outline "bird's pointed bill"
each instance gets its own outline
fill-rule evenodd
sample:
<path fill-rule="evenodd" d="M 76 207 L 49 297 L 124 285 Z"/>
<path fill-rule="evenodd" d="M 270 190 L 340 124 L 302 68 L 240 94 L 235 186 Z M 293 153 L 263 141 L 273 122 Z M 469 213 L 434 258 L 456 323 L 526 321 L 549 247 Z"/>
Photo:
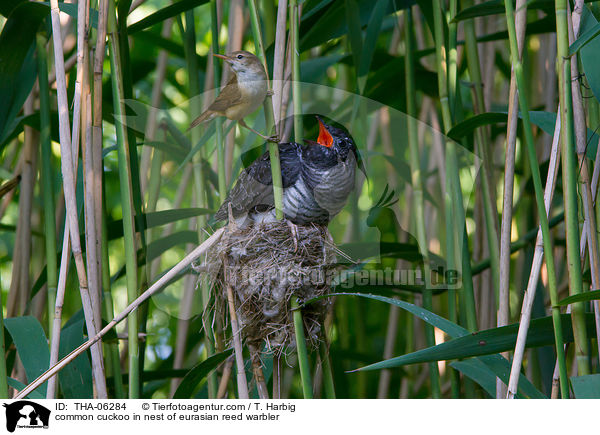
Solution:
<path fill-rule="evenodd" d="M 227 56 L 225 55 L 217 54 L 213 54 L 213 56 L 220 58 L 230 63 L 231 63 L 232 60 Z"/>
<path fill-rule="evenodd" d="M 319 135 L 317 139 L 317 142 L 321 145 L 327 147 L 331 147 L 333 144 L 333 138 L 321 120 L 321 119 L 317 117 L 319 124 Z"/>

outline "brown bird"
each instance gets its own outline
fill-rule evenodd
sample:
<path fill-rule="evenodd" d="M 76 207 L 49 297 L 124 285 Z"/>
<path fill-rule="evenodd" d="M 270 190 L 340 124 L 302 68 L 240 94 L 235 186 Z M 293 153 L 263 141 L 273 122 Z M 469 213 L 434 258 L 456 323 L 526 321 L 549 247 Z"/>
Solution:
<path fill-rule="evenodd" d="M 274 136 L 268 137 L 250 127 L 244 122 L 243 118 L 256 110 L 263 102 L 268 93 L 267 78 L 263 65 L 257 56 L 247 51 L 236 51 L 227 56 L 218 54 L 213 55 L 224 60 L 230 64 L 234 74 L 215 100 L 208 109 L 192 122 L 188 130 L 200 124 L 211 120 L 218 116 L 223 116 L 231 120 L 236 121 L 241 125 L 267 140 L 276 142 L 279 140 Z"/>

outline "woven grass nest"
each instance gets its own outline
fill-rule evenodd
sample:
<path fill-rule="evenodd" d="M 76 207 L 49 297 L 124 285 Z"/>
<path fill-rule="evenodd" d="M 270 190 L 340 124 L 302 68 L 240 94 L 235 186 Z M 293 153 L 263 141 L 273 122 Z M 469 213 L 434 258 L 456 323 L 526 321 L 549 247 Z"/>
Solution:
<path fill-rule="evenodd" d="M 211 248 L 198 270 L 207 274 L 215 293 L 214 313 L 227 313 L 227 285 L 231 286 L 240 331 L 247 344 L 259 349 L 265 344 L 264 351 L 280 354 L 296 346 L 290 301 L 294 295 L 300 304 L 309 299 L 326 294 L 330 291 L 330 272 L 336 268 L 337 249 L 327 227 L 314 225 L 306 226 L 293 226 L 286 220 L 275 222 L 261 223 L 240 227 L 228 225 L 220 241 Z M 331 304 L 330 298 L 323 298 L 302 308 L 307 342 L 314 347 L 318 347 L 323 322 Z M 228 321 L 224 319 L 224 326 Z"/>

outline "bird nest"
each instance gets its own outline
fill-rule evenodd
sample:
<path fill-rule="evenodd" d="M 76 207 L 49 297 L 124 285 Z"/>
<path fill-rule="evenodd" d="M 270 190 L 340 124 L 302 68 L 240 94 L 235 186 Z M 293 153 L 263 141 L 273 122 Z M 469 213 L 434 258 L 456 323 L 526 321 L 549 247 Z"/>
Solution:
<path fill-rule="evenodd" d="M 221 239 L 207 254 L 202 265 L 197 270 L 206 272 L 214 290 L 215 302 L 213 313 L 227 313 L 227 287 L 231 286 L 239 328 L 248 345 L 261 349 L 264 343 L 266 352 L 281 353 L 295 346 L 295 338 L 291 305 L 291 299 L 295 296 L 300 304 L 310 299 L 327 294 L 330 290 L 331 272 L 335 269 L 337 249 L 327 227 L 314 225 L 304 226 L 293 226 L 288 220 L 237 227 L 233 225 L 227 227 Z M 314 347 L 318 346 L 323 323 L 331 303 L 329 298 L 322 298 L 302 308 L 302 312 L 307 341 Z"/>

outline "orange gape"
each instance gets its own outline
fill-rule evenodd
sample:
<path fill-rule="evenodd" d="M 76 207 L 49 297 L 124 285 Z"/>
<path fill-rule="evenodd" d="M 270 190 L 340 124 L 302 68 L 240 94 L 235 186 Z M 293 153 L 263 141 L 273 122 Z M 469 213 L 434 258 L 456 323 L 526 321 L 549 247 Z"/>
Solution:
<path fill-rule="evenodd" d="M 319 135 L 317 139 L 317 141 L 319 144 L 329 148 L 333 145 L 333 138 L 329 132 L 327 130 L 319 118 Z"/>

